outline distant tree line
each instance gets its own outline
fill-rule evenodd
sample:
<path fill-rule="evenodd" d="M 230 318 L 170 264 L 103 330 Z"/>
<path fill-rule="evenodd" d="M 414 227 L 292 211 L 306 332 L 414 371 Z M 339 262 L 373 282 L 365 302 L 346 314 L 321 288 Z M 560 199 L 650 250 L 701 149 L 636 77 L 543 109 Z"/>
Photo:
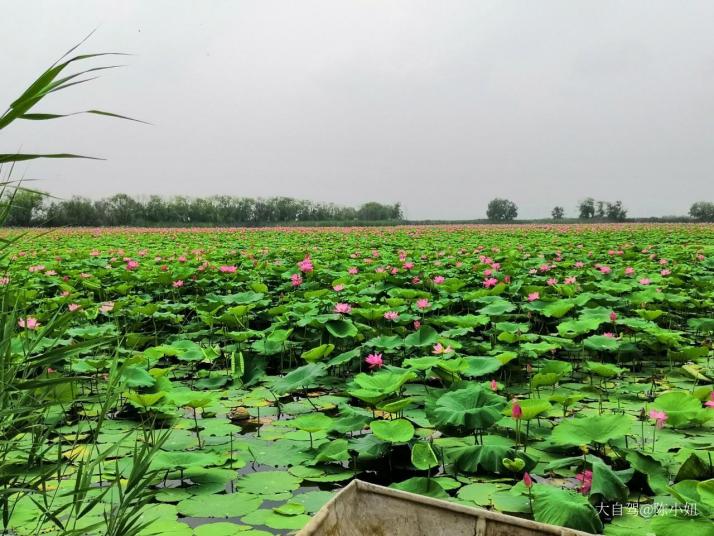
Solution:
<path fill-rule="evenodd" d="M 605 221 L 627 221 L 627 211 L 620 200 L 612 202 L 599 200 L 589 197 L 579 202 L 578 207 L 578 220 Z M 515 220 L 518 214 L 518 207 L 513 201 L 496 197 L 489 202 L 486 215 L 489 221 L 502 222 Z M 689 210 L 689 218 L 703 222 L 714 222 L 714 202 L 695 202 Z M 551 218 L 556 221 L 565 219 L 565 209 L 561 206 L 555 206 L 551 212 Z"/>
<path fill-rule="evenodd" d="M 627 209 L 624 208 L 621 201 L 610 202 L 601 200 L 597 201 L 590 196 L 579 203 L 578 207 L 579 213 L 579 219 L 604 219 L 614 221 L 624 221 L 627 217 Z"/>
<path fill-rule="evenodd" d="M 0 198 L 0 211 L 8 211 L 5 226 L 150 226 L 221 225 L 250 226 L 299 223 L 333 222 L 337 224 L 389 221 L 404 221 L 404 216 L 400 203 L 389 205 L 370 201 L 356 208 L 283 197 L 261 199 L 227 196 L 200 198 L 151 196 L 145 199 L 138 199 L 121 193 L 97 201 L 77 196 L 64 200 L 52 199 L 41 193 L 23 189 L 18 189 Z M 627 210 L 620 201 L 609 202 L 586 198 L 577 205 L 578 220 L 595 221 L 627 221 Z M 489 202 L 486 215 L 490 222 L 508 222 L 518 217 L 518 207 L 512 200 L 496 198 Z M 704 222 L 714 222 L 714 203 L 701 201 L 693 204 L 689 211 L 689 219 Z M 556 221 L 566 219 L 565 208 L 556 205 L 551 212 L 551 218 Z"/>
<path fill-rule="evenodd" d="M 710 202 L 696 202 L 690 207 L 689 214 L 692 218 L 702 221 L 710 222 L 714 222 L 714 203 Z"/>
<path fill-rule="evenodd" d="M 209 225 L 262 225 L 325 221 L 345 223 L 365 221 L 382 221 L 403 220 L 401 204 L 388 205 L 376 202 L 368 202 L 357 208 L 340 206 L 330 203 L 321 203 L 284 197 L 275 197 L 264 199 L 224 196 L 201 198 L 151 196 L 146 199 L 138 199 L 125 194 L 117 194 L 110 197 L 97 200 L 76 196 L 66 200 L 48 199 L 42 193 L 18 189 L 11 201 L 7 198 L 0 203 L 10 207 L 6 226 L 76 226 Z"/>

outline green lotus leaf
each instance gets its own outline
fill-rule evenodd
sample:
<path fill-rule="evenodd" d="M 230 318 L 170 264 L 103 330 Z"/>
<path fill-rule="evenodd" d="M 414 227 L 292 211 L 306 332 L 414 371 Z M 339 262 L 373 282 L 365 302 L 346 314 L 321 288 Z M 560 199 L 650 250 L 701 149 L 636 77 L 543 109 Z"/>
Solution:
<path fill-rule="evenodd" d="M 419 330 L 409 335 L 404 339 L 404 343 L 407 348 L 431 346 L 437 342 L 438 338 L 438 334 L 435 329 L 429 326 L 422 326 Z"/>
<path fill-rule="evenodd" d="M 304 508 L 307 513 L 312 514 L 316 512 L 334 496 L 334 493 L 326 491 L 317 491 L 310 491 L 303 493 L 296 494 L 291 498 L 291 502 L 303 505 Z"/>
<path fill-rule="evenodd" d="M 517 401 L 520 406 L 522 411 L 521 420 L 531 420 L 547 412 L 551 409 L 551 405 L 546 399 L 526 399 Z M 513 401 L 503 411 L 503 415 L 511 415 L 511 409 L 513 405 Z"/>
<path fill-rule="evenodd" d="M 439 463 L 429 442 L 416 442 L 412 448 L 411 457 L 412 465 L 420 470 L 427 470 L 438 466 Z"/>
<path fill-rule="evenodd" d="M 310 519 L 306 514 L 292 515 L 284 515 L 272 510 L 261 509 L 253 512 L 241 518 L 241 522 L 254 525 L 264 525 L 277 530 L 296 530 L 302 528 Z"/>
<path fill-rule="evenodd" d="M 391 484 L 389 487 L 400 490 L 441 499 L 446 499 L 449 497 L 445 490 L 433 479 L 429 479 L 424 477 L 414 477 L 402 482 Z"/>
<path fill-rule="evenodd" d="M 189 536 L 192 534 L 195 536 L 244 536 L 250 529 L 250 527 L 229 522 L 216 522 L 212 523 L 208 523 L 197 526 L 192 533 L 189 531 Z M 184 524 L 184 526 L 189 526 Z"/>
<path fill-rule="evenodd" d="M 585 364 L 587 370 L 598 376 L 606 378 L 613 378 L 618 376 L 627 370 L 608 363 L 599 363 L 591 361 L 587 361 Z"/>
<path fill-rule="evenodd" d="M 590 493 L 592 495 L 601 495 L 605 500 L 624 502 L 627 500 L 629 493 L 626 483 L 633 471 L 629 470 L 629 475 L 624 482 L 622 476 L 616 472 L 597 457 L 595 460 L 592 465 L 592 483 Z"/>
<path fill-rule="evenodd" d="M 134 389 L 144 387 L 151 387 L 155 385 L 156 381 L 154 377 L 149 374 L 149 372 L 137 365 L 131 365 L 121 369 L 121 375 L 123 380 L 127 386 Z"/>
<path fill-rule="evenodd" d="M 226 457 L 214 453 L 194 451 L 172 452 L 161 451 L 154 456 L 151 462 L 152 468 L 160 470 L 172 470 L 185 469 L 193 467 L 219 466 L 225 462 Z"/>
<path fill-rule="evenodd" d="M 393 420 L 376 420 L 369 423 L 373 434 L 381 440 L 393 443 L 404 443 L 409 441 L 414 435 L 415 430 L 411 422 L 405 419 L 397 419 Z"/>
<path fill-rule="evenodd" d="M 350 457 L 348 450 L 349 442 L 345 439 L 337 439 L 321 444 L 314 458 L 311 463 L 314 464 L 324 462 L 339 462 L 348 461 Z M 309 478 L 319 477 L 323 475 L 310 475 Z"/>
<path fill-rule="evenodd" d="M 307 351 L 302 353 L 301 357 L 309 363 L 313 363 L 322 359 L 326 357 L 334 350 L 335 346 L 334 344 L 323 344 L 319 346 Z"/>
<path fill-rule="evenodd" d="M 694 424 L 700 424 L 712 417 L 711 410 L 702 409 L 701 402 L 695 397 L 688 392 L 674 391 L 658 396 L 653 403 L 653 407 L 658 410 L 666 412 L 667 416 L 666 425 L 674 427 L 683 426 Z"/>
<path fill-rule="evenodd" d="M 236 481 L 236 486 L 243 492 L 262 495 L 286 491 L 290 491 L 298 488 L 301 480 L 293 475 L 285 471 L 258 471 L 260 472 L 251 473 L 244 475 Z"/>
<path fill-rule="evenodd" d="M 476 384 L 462 384 L 438 396 L 433 396 L 426 401 L 426 413 L 429 420 L 435 427 L 462 427 L 468 430 L 486 429 L 502 418 L 501 410 L 506 406 L 506 399 Z"/>
<path fill-rule="evenodd" d="M 312 433 L 322 431 L 329 430 L 332 425 L 333 419 L 319 412 L 312 412 L 314 413 L 304 414 L 299 416 L 289 421 L 290 425 L 304 431 Z"/>
<path fill-rule="evenodd" d="M 533 512 L 535 520 L 544 523 L 566 527 L 590 533 L 597 534 L 602 532 L 603 526 L 595 509 L 582 494 L 552 486 L 540 484 L 535 484 L 532 489 L 533 495 Z"/>
<path fill-rule="evenodd" d="M 355 337 L 359 332 L 356 326 L 349 320 L 339 319 L 341 320 L 331 320 L 325 323 L 325 327 L 332 336 L 339 338 Z"/>
<path fill-rule="evenodd" d="M 594 335 L 584 340 L 584 347 L 588 350 L 596 352 L 600 352 L 604 351 L 609 352 L 614 352 L 618 350 L 621 344 L 619 340 L 613 337 L 609 337 L 602 335 Z"/>
<path fill-rule="evenodd" d="M 470 377 L 479 377 L 496 372 L 502 367 L 501 361 L 493 357 L 466 356 L 461 359 L 463 364 L 460 368 L 460 372 L 463 376 Z"/>
<path fill-rule="evenodd" d="M 551 436 L 552 442 L 557 445 L 587 445 L 593 443 L 599 443 L 604 444 L 614 439 L 622 438 L 625 434 L 629 433 L 632 423 L 632 418 L 626 415 L 618 414 L 610 415 L 593 415 L 582 417 L 576 417 L 565 419 L 553 429 Z"/>
<path fill-rule="evenodd" d="M 264 500 L 260 497 L 246 493 L 239 492 L 227 495 L 214 495 L 208 500 L 202 496 L 191 497 L 180 502 L 177 506 L 178 512 L 185 516 L 192 517 L 200 517 L 222 518 L 243 516 L 258 509 Z"/>
<path fill-rule="evenodd" d="M 273 386 L 276 393 L 285 394 L 310 387 L 316 384 L 327 372 L 324 365 L 312 363 L 308 364 L 293 370 L 284 376 L 276 380 Z"/>

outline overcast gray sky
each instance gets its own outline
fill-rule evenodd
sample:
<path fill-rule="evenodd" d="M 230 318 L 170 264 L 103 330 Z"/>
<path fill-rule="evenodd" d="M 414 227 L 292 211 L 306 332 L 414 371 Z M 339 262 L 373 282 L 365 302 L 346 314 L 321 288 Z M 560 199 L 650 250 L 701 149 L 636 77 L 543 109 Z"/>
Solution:
<path fill-rule="evenodd" d="M 106 161 L 46 161 L 26 165 L 26 176 L 43 180 L 36 185 L 62 197 L 74 194 L 97 197 L 121 191 L 132 194 L 288 196 L 353 205 L 369 200 L 402 201 L 408 218 L 482 218 L 489 198 L 502 195 L 518 203 L 521 217 L 543 217 L 558 203 L 572 216 L 579 198 L 621 199 L 633 216 L 683 214 L 694 200 L 714 198 L 714 1 L 563 1 L 267 0 L 93 0 L 1 0 L 4 25 L 0 38 L 0 102 L 4 108 L 40 72 L 94 27 L 98 30 L 82 50 L 132 52 L 127 68 L 104 74 L 101 79 L 47 100 L 36 111 L 66 112 L 94 107 L 143 118 L 154 126 L 88 116 L 41 123 L 24 122 L 2 131 L 0 152 L 68 151 L 105 157 Z"/>

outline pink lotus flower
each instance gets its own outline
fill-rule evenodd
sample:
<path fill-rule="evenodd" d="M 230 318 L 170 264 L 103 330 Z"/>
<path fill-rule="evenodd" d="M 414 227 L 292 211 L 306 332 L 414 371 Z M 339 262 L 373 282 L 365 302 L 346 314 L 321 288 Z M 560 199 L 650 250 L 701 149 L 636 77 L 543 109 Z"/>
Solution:
<path fill-rule="evenodd" d="M 443 276 L 439 275 L 437 277 L 436 275 L 433 279 L 434 284 L 442 284 L 445 280 L 445 278 Z"/>
<path fill-rule="evenodd" d="M 114 308 L 114 302 L 108 301 L 110 302 L 104 302 L 100 307 L 100 311 L 105 314 L 111 312 Z"/>
<path fill-rule="evenodd" d="M 419 330 L 421 326 L 421 322 L 419 320 L 415 320 L 413 323 L 413 327 L 415 330 Z"/>
<path fill-rule="evenodd" d="M 348 269 L 348 273 L 351 275 L 355 275 L 359 272 L 358 268 L 354 267 L 352 267 Z"/>
<path fill-rule="evenodd" d="M 101 253 L 97 250 L 93 250 L 90 252 L 90 256 L 95 257 L 99 256 L 100 254 Z"/>
<path fill-rule="evenodd" d="M 588 495 L 591 489 L 592 485 L 592 477 L 593 475 L 591 470 L 586 470 L 581 473 L 577 474 L 575 478 L 581 482 L 580 492 L 584 495 Z"/>
<path fill-rule="evenodd" d="M 72 303 L 68 305 L 68 309 L 70 312 L 74 312 L 80 309 L 81 307 L 80 305 L 75 303 Z"/>
<path fill-rule="evenodd" d="M 667 276 L 671 274 L 671 271 L 668 269 L 664 269 L 660 271 L 661 276 Z"/>
<path fill-rule="evenodd" d="M 537 300 L 541 297 L 540 296 L 539 292 L 533 292 L 528 294 L 527 299 L 530 302 Z"/>
<path fill-rule="evenodd" d="M 418 277 L 416 276 L 412 278 L 411 283 L 417 285 L 415 284 L 419 284 L 421 281 L 422 280 Z"/>
<path fill-rule="evenodd" d="M 220 266 L 219 271 L 223 273 L 234 273 L 237 271 L 237 267 L 234 265 L 224 265 Z"/>
<path fill-rule="evenodd" d="M 614 333 L 610 332 L 607 332 L 603 333 L 603 336 L 609 338 L 615 338 L 615 337 Z"/>
<path fill-rule="evenodd" d="M 383 361 L 382 354 L 376 353 L 374 354 L 370 354 L 365 358 L 365 362 L 368 364 L 370 369 L 377 368 L 381 368 L 383 365 Z"/>
<path fill-rule="evenodd" d="M 608 274 L 611 273 L 612 269 L 608 266 L 603 265 L 598 268 L 600 272 L 604 274 Z"/>
<path fill-rule="evenodd" d="M 4 277 L 0 277 L 0 286 L 5 286 L 9 284 L 10 278 L 6 276 L 2 276 Z"/>
<path fill-rule="evenodd" d="M 494 278 L 489 278 L 483 281 L 483 286 L 486 288 L 490 288 L 495 287 L 498 283 L 498 279 Z"/>
<path fill-rule="evenodd" d="M 564 279 L 564 283 L 567 285 L 571 285 L 576 283 L 576 277 L 574 276 L 569 276 L 571 277 L 567 277 Z"/>
<path fill-rule="evenodd" d="M 340 291 L 344 290 L 345 286 L 342 284 L 338 284 L 333 286 L 333 290 L 336 292 L 340 292 Z"/>
<path fill-rule="evenodd" d="M 386 320 L 391 321 L 395 321 L 398 319 L 399 315 L 397 312 L 393 311 L 386 311 L 383 316 Z"/>
<path fill-rule="evenodd" d="M 412 262 L 407 262 L 403 264 L 403 269 L 408 270 L 412 270 L 410 269 L 414 268 L 414 263 Z"/>
<path fill-rule="evenodd" d="M 133 260 L 129 260 L 126 264 L 126 270 L 132 271 L 138 268 L 140 266 L 139 265 L 138 261 Z"/>
<path fill-rule="evenodd" d="M 315 269 L 314 268 L 313 264 L 309 256 L 304 259 L 298 263 L 298 267 L 301 272 L 306 273 L 311 272 Z"/>
<path fill-rule="evenodd" d="M 445 347 L 440 343 L 438 343 L 434 345 L 432 352 L 433 354 L 438 355 L 449 353 L 453 353 L 453 349 L 449 346 Z"/>
<path fill-rule="evenodd" d="M 547 283 L 548 286 L 555 286 L 558 282 L 559 281 L 555 278 L 549 278 L 546 283 Z"/>
<path fill-rule="evenodd" d="M 501 265 L 500 263 L 493 262 L 492 264 L 491 262 L 491 267 L 494 271 L 498 271 L 500 269 Z"/>
<path fill-rule="evenodd" d="M 431 305 L 427 298 L 421 298 L 417 300 L 416 304 L 417 308 L 422 309 L 422 310 L 427 308 Z"/>
<path fill-rule="evenodd" d="M 493 273 L 494 272 L 490 269 L 487 269 L 483 271 L 483 275 L 486 277 L 488 277 L 492 275 Z"/>
<path fill-rule="evenodd" d="M 179 256 L 177 260 L 178 262 L 183 263 L 187 262 L 187 257 L 183 256 Z"/>
<path fill-rule="evenodd" d="M 663 428 L 668 417 L 667 413 L 663 411 L 651 410 L 649 413 L 650 418 L 654 419 L 656 423 L 656 428 L 659 429 Z"/>
<path fill-rule="evenodd" d="M 525 472 L 523 476 L 523 482 L 526 487 L 530 489 L 533 485 L 533 481 L 531 477 L 528 472 Z"/>
<path fill-rule="evenodd" d="M 291 276 L 291 282 L 292 286 L 296 287 L 301 285 L 303 281 L 301 275 L 299 274 L 294 274 L 292 275 Z"/>
<path fill-rule="evenodd" d="M 639 280 L 639 283 L 642 285 L 649 285 L 651 282 L 649 278 L 643 278 Z"/>
<path fill-rule="evenodd" d="M 519 403 L 517 399 L 514 399 L 513 402 L 511 409 L 511 415 L 513 419 L 519 420 L 522 418 L 523 414 L 522 408 Z"/>
<path fill-rule="evenodd" d="M 710 394 L 710 398 L 706 403 L 705 401 L 705 406 L 709 408 L 714 408 L 714 392 L 713 390 Z"/>
<path fill-rule="evenodd" d="M 626 267 L 624 271 L 624 274 L 630 276 L 628 275 L 633 275 L 635 271 L 634 268 L 630 267 Z"/>
<path fill-rule="evenodd" d="M 33 317 L 28 317 L 26 318 L 20 318 L 18 321 L 18 327 L 23 328 L 30 330 L 34 330 L 38 328 L 41 324 Z"/>
<path fill-rule="evenodd" d="M 609 316 L 611 322 L 615 323 L 618 317 L 617 313 L 614 311 L 612 311 Z"/>
<path fill-rule="evenodd" d="M 184 286 L 184 281 L 182 280 L 177 280 L 172 283 L 173 288 L 179 288 Z"/>
<path fill-rule="evenodd" d="M 495 392 L 497 392 L 499 388 L 498 385 L 498 384 L 495 379 L 492 379 L 490 383 L 490 389 Z"/>
<path fill-rule="evenodd" d="M 351 313 L 352 309 L 352 308 L 349 304 L 345 303 L 337 303 L 334 308 L 334 312 L 341 314 L 347 314 Z"/>
<path fill-rule="evenodd" d="M 581 261 L 578 261 L 574 263 L 574 266 L 577 268 L 582 268 L 586 265 Z"/>

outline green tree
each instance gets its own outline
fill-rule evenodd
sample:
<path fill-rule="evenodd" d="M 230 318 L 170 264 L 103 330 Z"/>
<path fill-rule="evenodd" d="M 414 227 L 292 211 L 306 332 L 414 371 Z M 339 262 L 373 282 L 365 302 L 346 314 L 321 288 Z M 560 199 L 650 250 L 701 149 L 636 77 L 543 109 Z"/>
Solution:
<path fill-rule="evenodd" d="M 596 202 L 597 206 L 596 213 L 595 211 L 595 216 L 598 218 L 604 218 L 606 217 L 606 213 L 605 208 L 606 202 L 600 200 Z"/>
<path fill-rule="evenodd" d="M 10 226 L 25 227 L 30 226 L 37 222 L 35 220 L 42 206 L 44 197 L 42 193 L 22 188 L 15 188 L 2 203 L 9 203 L 5 225 Z"/>
<path fill-rule="evenodd" d="M 551 215 L 554 220 L 562 220 L 564 217 L 564 208 L 561 206 L 555 206 L 552 211 Z"/>
<path fill-rule="evenodd" d="M 619 200 L 613 203 L 607 201 L 606 208 L 606 217 L 608 220 L 619 221 L 624 221 L 627 216 L 627 209 L 624 208 L 621 201 Z"/>
<path fill-rule="evenodd" d="M 689 215 L 693 218 L 701 221 L 710 222 L 714 221 L 714 203 L 710 202 L 705 202 L 702 201 L 692 204 L 689 211 Z"/>
<path fill-rule="evenodd" d="M 495 198 L 490 201 L 487 208 L 487 218 L 492 221 L 510 221 L 516 218 L 518 213 L 518 209 L 515 203 L 507 199 Z"/>
<path fill-rule="evenodd" d="M 105 216 L 113 225 L 126 225 L 137 224 L 143 222 L 143 208 L 141 204 L 126 194 L 116 194 L 106 200 L 106 205 L 104 206 Z"/>
<path fill-rule="evenodd" d="M 394 205 L 386 205 L 376 202 L 369 202 L 360 206 L 360 207 L 357 211 L 357 219 L 363 221 L 374 221 L 397 220 L 402 218 L 401 204 L 397 203 Z"/>
<path fill-rule="evenodd" d="M 579 214 L 579 219 L 592 219 L 595 215 L 595 201 L 592 197 L 588 197 L 580 202 L 578 206 Z"/>

